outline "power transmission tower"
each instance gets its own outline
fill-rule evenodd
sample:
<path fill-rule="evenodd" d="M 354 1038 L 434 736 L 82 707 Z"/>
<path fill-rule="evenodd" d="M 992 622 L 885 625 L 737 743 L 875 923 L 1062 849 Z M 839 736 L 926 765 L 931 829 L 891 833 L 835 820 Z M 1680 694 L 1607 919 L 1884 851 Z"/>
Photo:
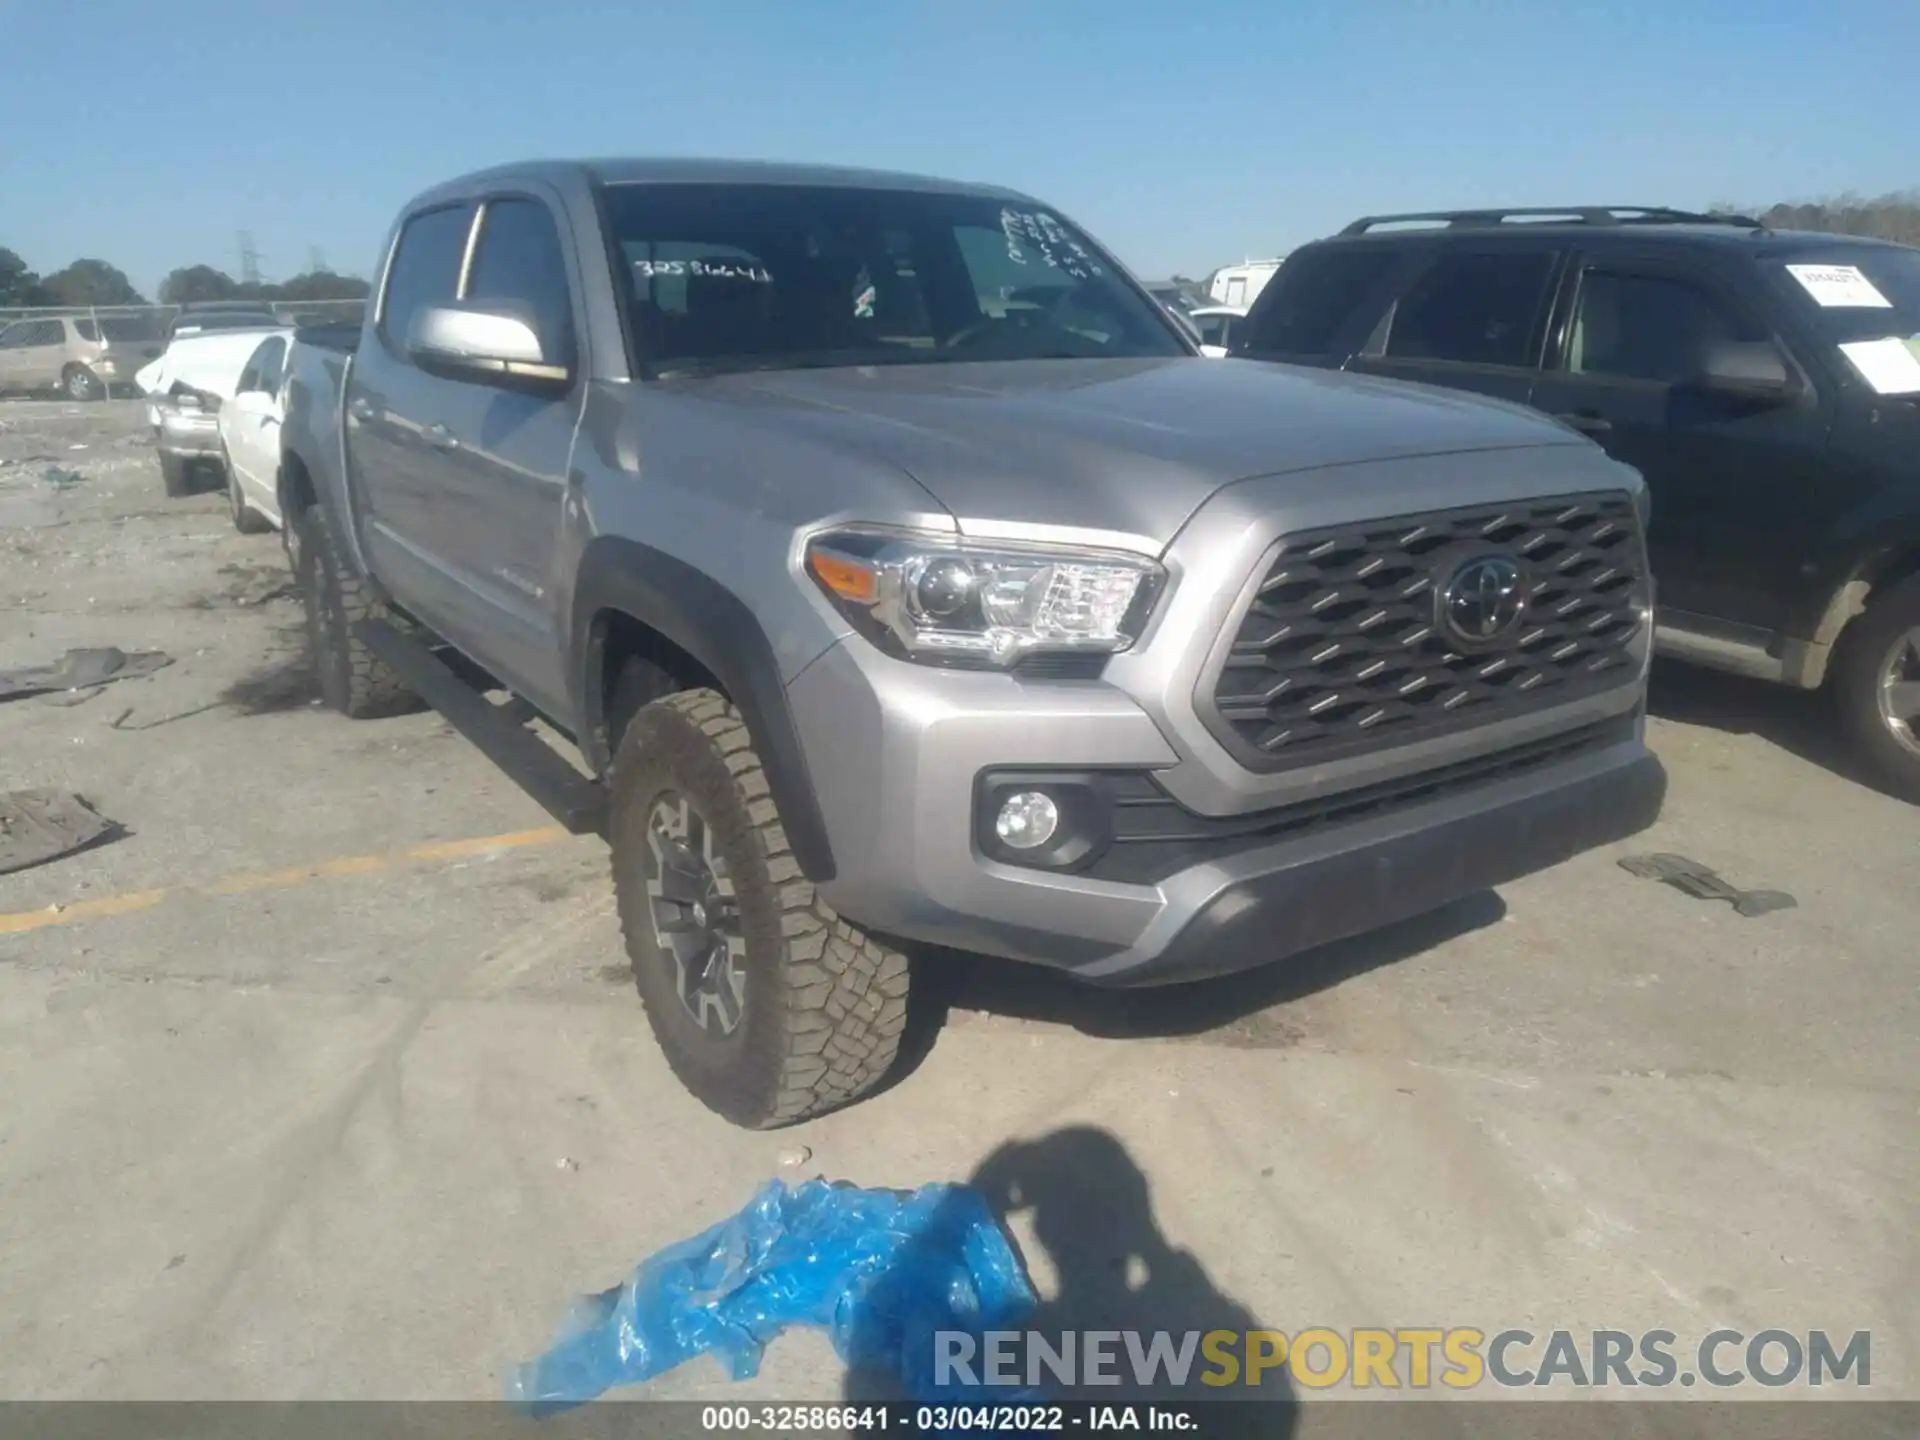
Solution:
<path fill-rule="evenodd" d="M 261 284 L 260 256 L 250 233 L 243 230 L 238 233 L 238 243 L 243 282 L 250 285 Z"/>

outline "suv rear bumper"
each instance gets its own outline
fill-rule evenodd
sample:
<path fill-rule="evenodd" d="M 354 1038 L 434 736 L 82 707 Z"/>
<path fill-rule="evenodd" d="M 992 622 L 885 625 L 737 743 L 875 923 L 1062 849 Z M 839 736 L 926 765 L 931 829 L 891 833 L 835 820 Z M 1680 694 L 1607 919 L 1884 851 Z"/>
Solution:
<path fill-rule="evenodd" d="M 1416 786 L 1395 801 L 1293 827 L 1281 811 L 1274 825 L 1232 847 L 1209 841 L 1144 883 L 1001 862 L 981 849 L 982 776 L 1011 769 L 1172 773 L 1180 758 L 1149 715 L 1117 687 L 1097 682 L 1026 682 L 1004 675 L 931 670 L 890 659 L 853 638 L 837 645 L 794 678 L 788 694 L 813 788 L 826 821 L 838 870 L 820 894 L 846 916 L 884 934 L 1060 967 L 1093 984 L 1142 985 L 1201 978 L 1266 963 L 1419 913 L 1638 832 L 1656 818 L 1665 793 L 1665 773 L 1643 744 L 1643 720 L 1619 714 L 1596 745 L 1424 792 Z"/>

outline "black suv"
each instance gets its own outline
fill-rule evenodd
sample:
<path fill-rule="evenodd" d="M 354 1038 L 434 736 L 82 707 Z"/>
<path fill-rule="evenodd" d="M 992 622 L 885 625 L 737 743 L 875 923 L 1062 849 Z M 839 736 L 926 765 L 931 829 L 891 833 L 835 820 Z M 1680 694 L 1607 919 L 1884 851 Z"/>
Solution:
<path fill-rule="evenodd" d="M 1835 695 L 1843 724 L 1877 776 L 1895 792 L 1920 802 L 1920 249 L 1850 237 L 1771 230 L 1753 219 L 1644 208 L 1580 207 L 1368 217 L 1291 253 L 1235 334 L 1236 356 L 1353 371 L 1479 392 L 1534 406 L 1587 434 L 1647 478 L 1654 511 L 1649 541 L 1659 588 L 1659 650 L 1680 659 Z"/>

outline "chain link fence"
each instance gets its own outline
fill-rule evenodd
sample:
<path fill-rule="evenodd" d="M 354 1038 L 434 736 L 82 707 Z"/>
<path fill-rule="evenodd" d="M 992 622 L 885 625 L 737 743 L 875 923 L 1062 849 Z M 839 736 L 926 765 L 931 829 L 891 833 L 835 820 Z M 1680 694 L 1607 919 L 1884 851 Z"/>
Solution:
<path fill-rule="evenodd" d="M 145 317 L 161 334 L 184 311 L 204 310 L 209 314 L 244 312 L 248 314 L 268 314 L 286 324 L 322 324 L 359 323 L 367 302 L 363 299 L 340 300 L 268 300 L 241 302 L 225 302 L 212 306 L 110 306 L 0 307 L 0 327 L 21 320 L 85 317 L 95 319 L 117 317 Z"/>

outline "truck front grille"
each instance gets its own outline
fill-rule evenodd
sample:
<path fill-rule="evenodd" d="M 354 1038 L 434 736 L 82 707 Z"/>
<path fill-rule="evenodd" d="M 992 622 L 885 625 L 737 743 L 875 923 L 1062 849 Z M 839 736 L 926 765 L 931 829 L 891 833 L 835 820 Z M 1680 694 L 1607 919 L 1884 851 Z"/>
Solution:
<path fill-rule="evenodd" d="M 1258 771 L 1274 771 L 1454 733 L 1560 704 L 1631 681 L 1651 593 L 1634 502 L 1621 492 L 1414 515 L 1300 532 L 1285 537 L 1234 627 L 1230 648 L 1198 695 L 1202 717 L 1242 763 Z"/>

